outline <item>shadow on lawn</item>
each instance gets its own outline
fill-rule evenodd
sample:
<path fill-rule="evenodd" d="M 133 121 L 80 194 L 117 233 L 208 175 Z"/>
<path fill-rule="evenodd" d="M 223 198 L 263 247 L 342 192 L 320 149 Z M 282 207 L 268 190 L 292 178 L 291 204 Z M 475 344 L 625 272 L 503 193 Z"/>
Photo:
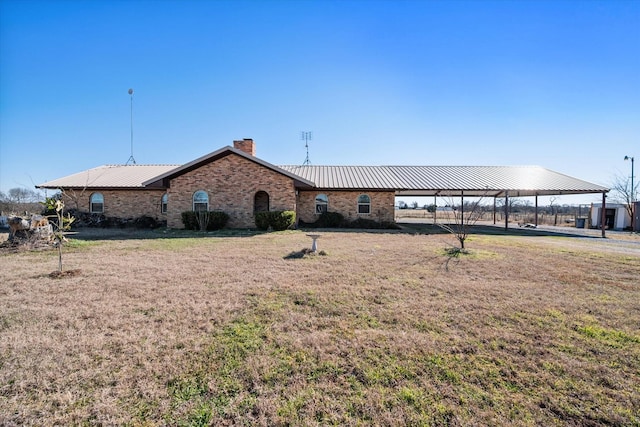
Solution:
<path fill-rule="evenodd" d="M 226 229 L 215 231 L 204 232 L 178 229 L 168 229 L 164 228 L 152 229 L 120 228 L 78 228 L 69 233 L 68 237 L 77 240 L 89 241 L 104 240 L 136 240 L 159 239 L 195 238 L 228 237 L 250 237 L 266 233 L 266 231 L 242 229 Z"/>
<path fill-rule="evenodd" d="M 539 228 L 512 228 L 506 229 L 502 226 L 480 225 L 476 224 L 468 227 L 468 234 L 473 235 L 521 236 L 542 237 L 550 237 L 548 236 L 563 237 L 594 238 L 602 238 L 597 236 Z M 434 224 L 414 223 L 400 223 L 399 225 L 407 232 L 416 232 L 422 234 L 451 234 L 439 226 Z"/>
<path fill-rule="evenodd" d="M 107 240 L 135 240 L 158 239 L 189 238 L 198 238 L 251 237 L 268 233 L 269 232 L 253 229 L 225 229 L 208 232 L 163 228 L 155 229 L 113 228 L 79 228 L 68 234 L 70 238 L 84 241 Z M 546 229 L 510 228 L 506 230 L 502 227 L 478 224 L 469 227 L 469 235 L 533 236 L 548 237 L 548 236 L 565 237 L 600 238 L 599 236 L 580 234 Z M 352 233 L 359 233 L 424 234 L 450 234 L 437 225 L 420 223 L 399 223 L 399 229 L 345 229 L 341 228 L 313 229 L 314 232 Z M 307 229 L 298 229 L 302 232 L 307 232 Z"/>

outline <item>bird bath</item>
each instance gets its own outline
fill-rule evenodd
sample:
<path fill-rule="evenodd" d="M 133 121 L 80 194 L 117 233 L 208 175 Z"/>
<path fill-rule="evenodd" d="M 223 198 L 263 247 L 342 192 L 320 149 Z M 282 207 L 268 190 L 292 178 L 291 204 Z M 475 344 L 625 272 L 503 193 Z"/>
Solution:
<path fill-rule="evenodd" d="M 308 237 L 312 238 L 312 244 L 311 251 L 315 253 L 316 251 L 317 253 L 317 239 L 322 235 L 316 234 L 307 234 Z"/>

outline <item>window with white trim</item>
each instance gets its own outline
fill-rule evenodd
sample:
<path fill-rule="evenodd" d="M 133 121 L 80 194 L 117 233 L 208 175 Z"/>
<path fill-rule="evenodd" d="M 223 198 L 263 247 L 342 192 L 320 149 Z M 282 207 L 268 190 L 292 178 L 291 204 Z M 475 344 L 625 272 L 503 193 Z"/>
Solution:
<path fill-rule="evenodd" d="M 369 196 L 365 194 L 363 194 L 358 197 L 357 202 L 357 210 L 358 214 L 370 214 L 371 210 L 371 201 Z"/>
<path fill-rule="evenodd" d="M 168 194 L 164 193 L 161 199 L 161 213 L 167 213 L 168 203 Z"/>
<path fill-rule="evenodd" d="M 315 213 L 318 214 L 326 213 L 328 210 L 328 197 L 324 194 L 318 194 L 315 199 Z"/>
<path fill-rule="evenodd" d="M 90 197 L 90 213 L 100 213 L 100 214 L 104 212 L 104 198 L 102 194 L 100 193 L 93 193 Z"/>
<path fill-rule="evenodd" d="M 194 193 L 193 198 L 193 211 L 209 211 L 209 197 L 206 191 L 202 190 L 199 190 Z"/>

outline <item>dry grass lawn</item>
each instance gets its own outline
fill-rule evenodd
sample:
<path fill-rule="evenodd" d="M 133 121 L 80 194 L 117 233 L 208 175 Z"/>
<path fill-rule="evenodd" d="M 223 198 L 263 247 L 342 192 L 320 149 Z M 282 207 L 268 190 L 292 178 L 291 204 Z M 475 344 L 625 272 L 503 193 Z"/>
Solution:
<path fill-rule="evenodd" d="M 599 425 L 640 426 L 640 256 L 638 251 L 612 250 L 598 239 L 473 235 L 466 244 L 471 252 L 445 267 L 444 247 L 453 240 L 448 236 L 399 233 L 323 232 L 318 244 L 326 256 L 287 257 L 311 244 L 303 232 L 238 235 L 233 233 L 200 235 L 155 231 L 113 238 L 73 239 L 63 258 L 66 269 L 80 269 L 80 275 L 53 279 L 48 274 L 57 268 L 56 251 L 0 253 L 0 425 L 126 425 L 130 426 L 283 425 Z"/>

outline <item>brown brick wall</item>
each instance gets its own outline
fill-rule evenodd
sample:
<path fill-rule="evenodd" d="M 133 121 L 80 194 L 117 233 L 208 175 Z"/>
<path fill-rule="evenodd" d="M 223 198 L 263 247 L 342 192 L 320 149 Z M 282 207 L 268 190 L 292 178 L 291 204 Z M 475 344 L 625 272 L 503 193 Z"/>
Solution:
<path fill-rule="evenodd" d="M 328 211 L 341 213 L 346 218 L 353 221 L 359 217 L 371 219 L 379 222 L 381 221 L 394 222 L 394 212 L 395 192 L 389 192 L 347 191 L 329 191 L 315 190 L 313 191 L 300 191 L 298 201 L 298 218 L 307 223 L 315 222 L 318 217 L 315 213 L 315 197 L 319 194 L 325 194 L 328 198 Z M 367 194 L 371 200 L 371 210 L 370 214 L 357 214 L 357 198 L 362 194 Z"/>
<path fill-rule="evenodd" d="M 65 205 L 69 208 L 79 209 L 80 211 L 89 212 L 90 197 L 94 193 L 101 193 L 104 198 L 104 210 L 103 214 L 108 217 L 129 218 L 136 218 L 142 216 L 149 216 L 161 220 L 167 215 L 161 214 L 160 209 L 161 198 L 165 191 L 164 189 L 150 190 L 146 189 L 144 190 L 119 190 L 77 191 L 69 190 L 65 192 Z"/>
<path fill-rule="evenodd" d="M 281 210 L 295 210 L 299 219 L 309 223 L 317 219 L 315 212 L 315 198 L 317 194 L 326 194 L 329 200 L 328 211 L 341 213 L 345 218 L 353 220 L 359 217 L 391 222 L 394 220 L 395 192 L 351 191 L 300 191 L 297 197 L 292 179 L 235 154 L 229 155 L 172 179 L 168 193 L 168 214 L 161 214 L 160 205 L 165 189 L 125 190 L 105 190 L 99 191 L 104 197 L 104 214 L 110 217 L 133 218 L 145 215 L 161 220 L 166 219 L 168 228 L 183 228 L 181 213 L 192 210 L 192 196 L 195 191 L 204 190 L 209 194 L 209 210 L 218 210 L 226 212 L 231 217 L 228 226 L 232 228 L 255 227 L 253 212 L 254 208 L 254 198 L 257 192 L 264 191 L 269 195 L 269 207 L 270 211 Z M 68 207 L 89 212 L 89 200 L 94 191 L 74 192 L 70 190 L 66 193 Z M 362 194 L 368 194 L 371 200 L 371 214 L 357 214 L 357 197 Z"/>
<path fill-rule="evenodd" d="M 192 198 L 194 191 L 203 190 L 209 194 L 209 210 L 220 210 L 230 215 L 229 228 L 256 227 L 253 215 L 255 194 L 259 191 L 265 191 L 269 196 L 269 207 L 271 211 L 278 210 L 296 210 L 296 201 L 293 180 L 254 162 L 234 154 L 229 155 L 172 179 L 168 191 L 168 228 L 183 228 L 181 217 L 182 212 L 192 210 Z"/>

